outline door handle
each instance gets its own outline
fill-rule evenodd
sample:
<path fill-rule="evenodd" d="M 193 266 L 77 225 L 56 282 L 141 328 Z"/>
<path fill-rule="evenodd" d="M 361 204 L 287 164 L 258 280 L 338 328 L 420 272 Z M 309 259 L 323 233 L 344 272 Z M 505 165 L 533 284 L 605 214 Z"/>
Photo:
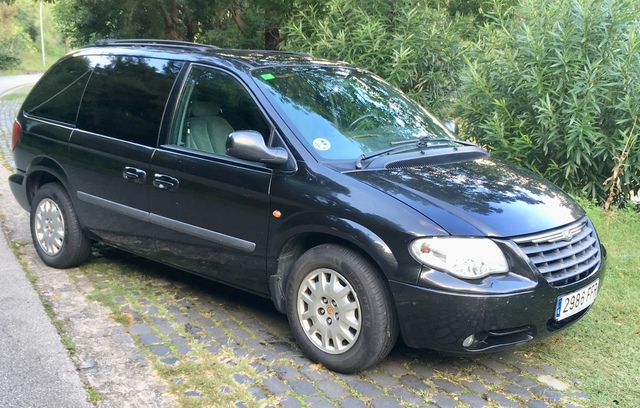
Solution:
<path fill-rule="evenodd" d="M 153 186 L 159 189 L 167 191 L 176 191 L 179 186 L 179 180 L 173 177 L 167 175 L 159 174 L 155 174 L 153 181 Z"/>
<path fill-rule="evenodd" d="M 133 167 L 125 167 L 123 170 L 123 175 L 124 179 L 135 182 L 135 183 L 144 184 L 146 180 L 146 171 Z"/>

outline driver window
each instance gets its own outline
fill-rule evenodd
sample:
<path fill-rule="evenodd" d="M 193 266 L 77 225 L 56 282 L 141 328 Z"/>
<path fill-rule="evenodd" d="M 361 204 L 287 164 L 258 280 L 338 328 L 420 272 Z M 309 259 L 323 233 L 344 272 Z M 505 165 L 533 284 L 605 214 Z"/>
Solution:
<path fill-rule="evenodd" d="M 254 130 L 260 132 L 266 140 L 269 134 L 269 128 L 256 103 L 241 84 L 234 77 L 219 70 L 198 66 L 193 66 L 189 74 L 184 89 L 179 101 L 176 117 L 171 133 L 169 144 L 181 146 L 200 151 L 221 155 L 226 155 L 225 146 L 229 134 L 238 130 Z"/>

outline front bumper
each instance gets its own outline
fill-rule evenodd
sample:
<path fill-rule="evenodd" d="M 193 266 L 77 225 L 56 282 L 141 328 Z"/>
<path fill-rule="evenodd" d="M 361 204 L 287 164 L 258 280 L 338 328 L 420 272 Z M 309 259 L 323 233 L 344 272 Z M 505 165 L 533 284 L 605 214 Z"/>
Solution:
<path fill-rule="evenodd" d="M 559 322 L 554 319 L 555 310 L 558 297 L 573 292 L 590 284 L 603 276 L 604 262 L 587 278 L 573 284 L 558 288 L 551 286 L 542 278 L 533 289 L 522 292 L 502 294 L 470 293 L 459 293 L 442 289 L 427 288 L 402 282 L 390 281 L 390 286 L 395 299 L 403 340 L 408 346 L 416 348 L 427 348 L 444 352 L 449 354 L 466 355 L 499 350 L 532 342 L 541 339 L 567 327 L 581 318 L 592 306 Z"/>

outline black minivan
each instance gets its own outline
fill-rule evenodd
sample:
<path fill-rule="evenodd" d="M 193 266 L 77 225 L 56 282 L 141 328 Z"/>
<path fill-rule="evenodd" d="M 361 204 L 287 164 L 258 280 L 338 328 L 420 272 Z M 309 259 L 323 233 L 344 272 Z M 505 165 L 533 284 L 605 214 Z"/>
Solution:
<path fill-rule="evenodd" d="M 443 123 L 377 76 L 352 66 L 295 53 L 221 49 L 211 46 L 156 40 L 104 40 L 71 53 L 55 64 L 33 88 L 18 114 L 12 134 L 16 169 L 8 181 L 18 202 L 30 212 L 33 243 L 45 264 L 59 268 L 73 267 L 89 260 L 92 243 L 98 241 L 272 299 L 277 309 L 287 314 L 294 337 L 309 358 L 339 372 L 356 372 L 377 363 L 388 354 L 400 334 L 406 345 L 468 355 L 525 344 L 563 329 L 581 318 L 594 302 L 602 279 L 604 250 L 586 213 L 563 191 L 529 171 L 499 159 L 474 144 L 456 139 L 454 123 Z"/>

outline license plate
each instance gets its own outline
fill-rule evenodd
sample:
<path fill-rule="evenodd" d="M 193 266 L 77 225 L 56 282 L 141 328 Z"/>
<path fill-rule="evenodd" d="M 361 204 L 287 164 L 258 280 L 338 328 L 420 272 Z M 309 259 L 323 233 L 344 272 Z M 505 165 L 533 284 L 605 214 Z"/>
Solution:
<path fill-rule="evenodd" d="M 585 309 L 594 303 L 598 290 L 599 280 L 595 280 L 592 284 L 572 293 L 558 297 L 557 302 L 555 316 L 555 320 L 559 321 L 571 316 Z"/>

